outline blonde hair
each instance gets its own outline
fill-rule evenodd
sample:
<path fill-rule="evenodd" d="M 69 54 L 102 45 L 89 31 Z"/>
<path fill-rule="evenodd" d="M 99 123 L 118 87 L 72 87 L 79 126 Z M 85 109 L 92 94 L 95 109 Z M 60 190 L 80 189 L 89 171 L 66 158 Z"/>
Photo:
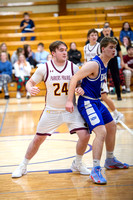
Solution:
<path fill-rule="evenodd" d="M 25 58 L 24 54 L 20 53 L 19 55 L 18 53 L 18 61 L 17 62 L 19 66 L 21 63 L 19 59 L 19 58 L 22 54 L 24 57 Z M 26 59 L 24 61 L 24 66 L 27 66 Z"/>

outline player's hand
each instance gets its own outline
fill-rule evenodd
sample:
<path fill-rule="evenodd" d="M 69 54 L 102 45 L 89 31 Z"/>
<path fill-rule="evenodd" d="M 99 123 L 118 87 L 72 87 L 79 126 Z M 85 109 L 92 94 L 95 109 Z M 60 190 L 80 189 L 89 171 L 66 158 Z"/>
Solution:
<path fill-rule="evenodd" d="M 68 112 L 72 113 L 74 110 L 74 106 L 72 102 L 68 101 L 67 102 L 65 107 Z"/>
<path fill-rule="evenodd" d="M 76 92 L 78 96 L 83 95 L 84 95 L 84 91 L 81 87 L 77 87 L 76 89 L 75 87 L 75 92 Z"/>
<path fill-rule="evenodd" d="M 34 86 L 35 87 L 32 87 L 28 90 L 32 96 L 33 96 L 37 95 L 40 91 L 38 87 Z"/>

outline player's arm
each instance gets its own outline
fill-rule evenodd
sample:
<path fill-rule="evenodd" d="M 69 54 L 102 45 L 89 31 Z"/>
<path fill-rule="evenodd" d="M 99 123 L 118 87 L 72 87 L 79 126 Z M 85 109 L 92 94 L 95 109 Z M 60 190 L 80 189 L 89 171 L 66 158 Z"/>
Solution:
<path fill-rule="evenodd" d="M 93 74 L 97 74 L 98 70 L 98 64 L 95 62 L 90 62 L 92 61 L 88 62 L 74 75 L 71 79 L 68 92 L 68 97 L 66 105 L 66 110 L 69 112 L 73 112 L 74 108 L 73 103 L 73 99 L 75 91 L 75 89 L 77 85 L 78 81 L 82 80 L 84 78 Z"/>
<path fill-rule="evenodd" d="M 36 95 L 40 92 L 39 88 L 35 86 L 36 84 L 37 83 L 33 81 L 32 78 L 30 78 L 26 85 L 26 88 L 29 93 L 34 96 Z"/>
<path fill-rule="evenodd" d="M 34 96 L 40 92 L 39 88 L 35 86 L 38 84 L 38 83 L 42 81 L 46 73 L 46 70 L 45 65 L 43 65 L 38 68 L 37 69 L 30 79 L 28 81 L 26 85 L 26 89 L 27 89 L 29 93 L 30 91 L 30 94 Z"/>
<path fill-rule="evenodd" d="M 125 64 L 124 70 L 125 69 L 127 69 L 133 72 L 133 69 L 128 66 L 128 64 Z"/>

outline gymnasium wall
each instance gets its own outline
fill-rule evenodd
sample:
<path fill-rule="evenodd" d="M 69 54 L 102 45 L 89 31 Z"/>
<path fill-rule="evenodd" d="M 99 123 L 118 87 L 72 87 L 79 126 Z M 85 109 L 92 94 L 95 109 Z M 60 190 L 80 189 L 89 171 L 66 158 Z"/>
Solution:
<path fill-rule="evenodd" d="M 26 11 L 32 11 L 34 13 L 40 13 L 53 12 L 57 13 L 58 11 L 58 5 L 43 5 L 39 6 L 29 6 L 13 7 L 6 7 L 0 8 L 0 12 L 15 12 L 17 7 L 17 11 L 19 12 Z M 112 6 L 129 5 L 133 5 L 133 0 L 130 0 L 126 1 L 120 1 L 104 2 L 94 2 L 88 3 L 72 4 L 67 4 L 67 9 L 72 8 L 78 8 L 95 7 L 105 7 Z M 0 3 L 6 3 L 29 2 L 51 1 L 53 0 L 32 0 L 28 1 L 24 0 L 1 0 Z"/>

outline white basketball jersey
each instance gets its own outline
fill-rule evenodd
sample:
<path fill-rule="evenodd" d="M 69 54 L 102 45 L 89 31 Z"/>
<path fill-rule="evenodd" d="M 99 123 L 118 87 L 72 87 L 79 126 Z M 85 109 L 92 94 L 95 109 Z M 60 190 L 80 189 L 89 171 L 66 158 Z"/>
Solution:
<path fill-rule="evenodd" d="M 78 70 L 78 67 L 71 62 L 67 60 L 65 66 L 61 67 L 56 67 L 51 59 L 51 61 L 50 61 L 46 63 L 47 73 L 45 81 L 46 86 L 47 90 L 46 97 L 46 108 L 53 109 L 65 110 L 66 100 L 67 102 L 68 90 L 71 78 Z"/>
<path fill-rule="evenodd" d="M 97 55 L 100 55 L 100 43 L 97 42 L 95 45 L 91 46 L 89 43 L 85 46 L 84 47 L 84 57 L 87 61 L 87 62 L 93 58 Z"/>

